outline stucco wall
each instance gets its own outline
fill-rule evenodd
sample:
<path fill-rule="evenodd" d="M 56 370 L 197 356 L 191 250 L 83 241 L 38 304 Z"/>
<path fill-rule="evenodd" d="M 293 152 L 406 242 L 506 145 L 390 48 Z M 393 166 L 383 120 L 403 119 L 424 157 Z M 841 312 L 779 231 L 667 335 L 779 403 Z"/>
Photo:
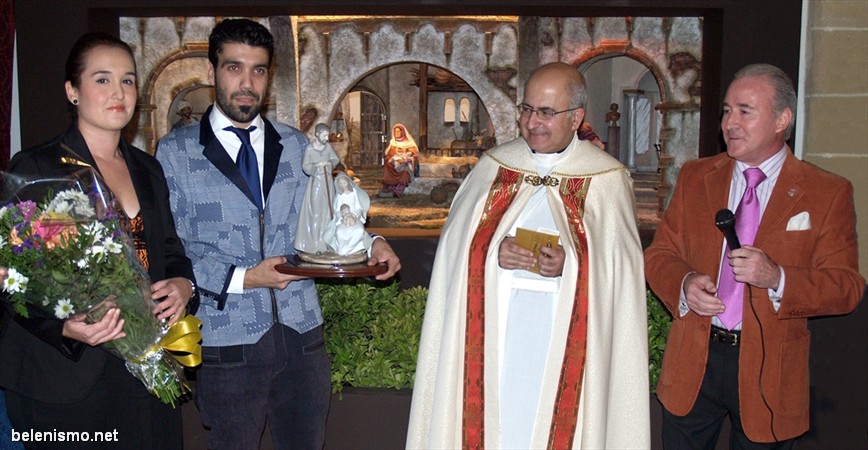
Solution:
<path fill-rule="evenodd" d="M 805 134 L 803 159 L 850 180 L 854 187 L 861 274 L 868 277 L 868 3 L 863 0 L 816 0 L 808 2 L 809 20 L 807 39 L 807 73 L 805 89 Z"/>

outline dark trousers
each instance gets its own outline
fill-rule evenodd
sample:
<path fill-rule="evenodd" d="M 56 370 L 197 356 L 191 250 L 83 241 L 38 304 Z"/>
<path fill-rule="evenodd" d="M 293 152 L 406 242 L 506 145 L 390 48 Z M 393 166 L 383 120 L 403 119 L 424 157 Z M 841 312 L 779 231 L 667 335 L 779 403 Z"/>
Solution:
<path fill-rule="evenodd" d="M 276 324 L 255 344 L 223 347 L 203 347 L 203 364 L 197 373 L 196 401 L 204 427 L 209 431 L 207 440 L 209 449 L 254 449 L 259 447 L 266 420 L 269 424 L 275 449 L 322 449 L 325 437 L 325 425 L 330 399 L 330 364 L 325 349 L 321 327 L 301 334 L 284 325 Z"/>
<path fill-rule="evenodd" d="M 80 432 L 82 437 L 48 440 L 23 442 L 28 450 L 49 450 L 68 449 L 95 450 L 182 449 L 183 439 L 180 404 L 176 404 L 176 408 L 162 403 L 157 397 L 149 393 L 145 386 L 128 372 L 122 360 L 113 356 L 107 358 L 102 373 L 89 393 L 82 400 L 68 404 L 47 403 L 28 398 L 12 391 L 6 391 L 6 403 L 12 427 L 15 431 Z M 86 441 L 83 432 L 87 432 Z"/>
<path fill-rule="evenodd" d="M 748 439 L 743 430 L 740 414 L 738 393 L 739 347 L 726 343 L 713 340 L 709 343 L 709 352 L 705 374 L 699 395 L 691 411 L 683 417 L 673 415 L 664 408 L 662 433 L 665 450 L 708 449 L 715 448 L 724 418 L 728 413 L 732 425 L 729 448 L 734 450 L 739 449 L 772 449 L 787 450 L 793 447 L 795 439 L 768 444 L 754 442 Z"/>

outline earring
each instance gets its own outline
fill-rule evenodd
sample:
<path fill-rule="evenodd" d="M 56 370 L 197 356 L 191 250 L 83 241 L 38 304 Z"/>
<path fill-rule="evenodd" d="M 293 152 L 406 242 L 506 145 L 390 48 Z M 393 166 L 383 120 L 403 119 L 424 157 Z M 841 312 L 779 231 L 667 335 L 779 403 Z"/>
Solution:
<path fill-rule="evenodd" d="M 79 100 L 78 99 L 74 99 L 70 102 L 72 102 L 72 104 L 77 106 L 79 104 Z"/>

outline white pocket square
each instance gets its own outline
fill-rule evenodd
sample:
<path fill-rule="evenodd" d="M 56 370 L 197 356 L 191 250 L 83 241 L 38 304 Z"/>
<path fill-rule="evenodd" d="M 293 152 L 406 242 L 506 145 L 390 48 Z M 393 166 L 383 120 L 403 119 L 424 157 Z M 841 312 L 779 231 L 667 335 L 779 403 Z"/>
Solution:
<path fill-rule="evenodd" d="M 788 231 L 802 231 L 811 229 L 811 225 L 809 213 L 807 211 L 803 211 L 789 219 L 786 229 Z"/>

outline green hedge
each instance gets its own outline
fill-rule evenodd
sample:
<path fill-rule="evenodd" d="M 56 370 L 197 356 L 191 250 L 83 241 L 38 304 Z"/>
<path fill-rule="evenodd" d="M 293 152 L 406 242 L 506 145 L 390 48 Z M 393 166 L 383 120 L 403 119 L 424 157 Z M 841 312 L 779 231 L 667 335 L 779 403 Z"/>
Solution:
<path fill-rule="evenodd" d="M 649 379 L 651 392 L 655 392 L 657 382 L 659 378 L 662 362 L 663 354 L 671 323 L 671 316 L 661 302 L 651 290 L 647 288 L 646 293 L 648 316 L 648 334 L 649 356 Z"/>
<path fill-rule="evenodd" d="M 327 350 L 332 361 L 332 391 L 338 394 L 344 386 L 391 388 L 399 389 L 412 387 L 427 292 L 425 287 L 417 287 L 407 290 L 399 290 L 398 282 L 384 284 L 363 280 L 337 280 L 317 284 L 324 316 L 324 330 Z"/>
<path fill-rule="evenodd" d="M 326 347 L 332 361 L 332 391 L 339 394 L 344 386 L 387 388 L 399 389 L 412 387 L 427 292 L 423 286 L 401 291 L 397 282 L 380 283 L 362 279 L 347 280 L 329 280 L 317 284 L 323 310 Z M 648 290 L 649 371 L 652 393 L 659 376 L 660 366 L 671 319 L 668 313 L 652 292 Z"/>

